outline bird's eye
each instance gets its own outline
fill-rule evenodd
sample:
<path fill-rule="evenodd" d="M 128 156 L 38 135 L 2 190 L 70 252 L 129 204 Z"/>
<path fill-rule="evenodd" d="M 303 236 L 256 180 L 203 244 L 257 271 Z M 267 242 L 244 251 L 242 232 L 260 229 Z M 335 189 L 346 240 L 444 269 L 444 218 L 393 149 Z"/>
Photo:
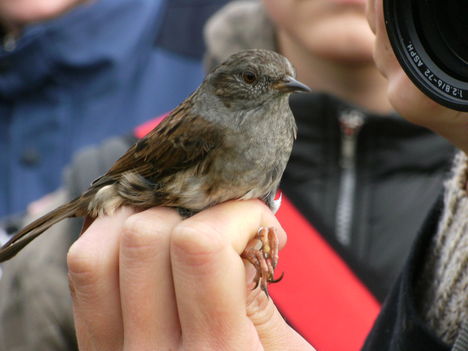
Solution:
<path fill-rule="evenodd" d="M 254 72 L 250 71 L 246 71 L 242 73 L 242 79 L 243 79 L 245 83 L 249 84 L 253 84 L 257 80 L 257 76 Z"/>

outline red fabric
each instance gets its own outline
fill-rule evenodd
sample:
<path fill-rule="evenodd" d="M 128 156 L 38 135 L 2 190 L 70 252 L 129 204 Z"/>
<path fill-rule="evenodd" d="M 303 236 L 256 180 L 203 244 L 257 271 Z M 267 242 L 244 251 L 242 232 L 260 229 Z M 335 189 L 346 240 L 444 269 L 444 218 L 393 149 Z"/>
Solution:
<path fill-rule="evenodd" d="M 137 138 L 141 138 L 143 137 L 159 124 L 169 113 L 165 113 L 167 114 L 162 115 L 150 120 L 134 129 L 134 133 Z"/>
<path fill-rule="evenodd" d="M 380 309 L 379 303 L 348 267 L 338 255 L 288 200 L 283 196 L 282 205 L 276 216 L 288 234 L 288 243 L 280 253 L 279 265 L 276 271 L 278 275 L 284 271 L 284 279 L 279 283 L 269 285 L 269 291 L 273 299 L 287 320 L 319 351 L 359 351 Z"/>

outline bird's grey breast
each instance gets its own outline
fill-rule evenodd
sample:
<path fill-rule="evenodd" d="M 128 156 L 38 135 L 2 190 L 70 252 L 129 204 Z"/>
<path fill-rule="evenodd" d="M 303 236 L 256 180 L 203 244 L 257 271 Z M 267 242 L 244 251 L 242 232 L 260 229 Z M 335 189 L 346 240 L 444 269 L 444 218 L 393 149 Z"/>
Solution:
<path fill-rule="evenodd" d="M 287 96 L 261 105 L 254 109 L 234 112 L 225 107 L 217 106 L 218 116 L 212 116 L 211 121 L 218 125 L 223 131 L 223 142 L 206 161 L 210 163 L 206 173 L 201 174 L 191 170 L 177 175 L 179 181 L 169 183 L 182 185 L 173 191 L 179 193 L 181 202 L 187 202 L 185 207 L 195 209 L 201 209 L 231 199 L 265 198 L 276 189 L 290 155 L 295 135 L 296 127 L 292 113 L 289 107 Z M 209 115 L 204 109 L 210 107 L 206 105 L 199 107 L 199 114 L 204 117 Z"/>
<path fill-rule="evenodd" d="M 229 181 L 245 185 L 243 190 L 249 189 L 242 197 L 246 198 L 263 197 L 276 188 L 289 158 L 291 152 L 296 131 L 296 125 L 286 97 L 283 101 L 279 100 L 274 103 L 262 105 L 257 109 L 246 112 L 235 128 L 226 134 L 226 149 L 228 154 L 222 159 L 224 163 L 221 167 L 233 178 Z"/>

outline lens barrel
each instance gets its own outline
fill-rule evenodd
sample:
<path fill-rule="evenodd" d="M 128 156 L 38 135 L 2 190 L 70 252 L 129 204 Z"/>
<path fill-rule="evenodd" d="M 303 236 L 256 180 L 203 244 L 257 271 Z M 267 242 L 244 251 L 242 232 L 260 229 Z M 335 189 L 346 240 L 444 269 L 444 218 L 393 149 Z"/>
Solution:
<path fill-rule="evenodd" d="M 384 14 L 388 35 L 395 54 L 401 65 L 410 78 L 425 94 L 438 103 L 453 109 L 463 111 L 468 111 L 468 1 L 464 0 L 384 0 Z"/>

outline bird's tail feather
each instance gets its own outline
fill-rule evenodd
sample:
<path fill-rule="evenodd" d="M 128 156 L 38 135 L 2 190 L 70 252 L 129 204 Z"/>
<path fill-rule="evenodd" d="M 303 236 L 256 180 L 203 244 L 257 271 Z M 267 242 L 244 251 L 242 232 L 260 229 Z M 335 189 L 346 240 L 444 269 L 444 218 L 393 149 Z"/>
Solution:
<path fill-rule="evenodd" d="M 34 239 L 48 229 L 53 225 L 66 218 L 77 216 L 79 211 L 80 198 L 77 198 L 49 212 L 26 226 L 12 237 L 11 239 L 0 248 L 0 263 L 8 260 L 14 256 L 23 248 Z"/>

